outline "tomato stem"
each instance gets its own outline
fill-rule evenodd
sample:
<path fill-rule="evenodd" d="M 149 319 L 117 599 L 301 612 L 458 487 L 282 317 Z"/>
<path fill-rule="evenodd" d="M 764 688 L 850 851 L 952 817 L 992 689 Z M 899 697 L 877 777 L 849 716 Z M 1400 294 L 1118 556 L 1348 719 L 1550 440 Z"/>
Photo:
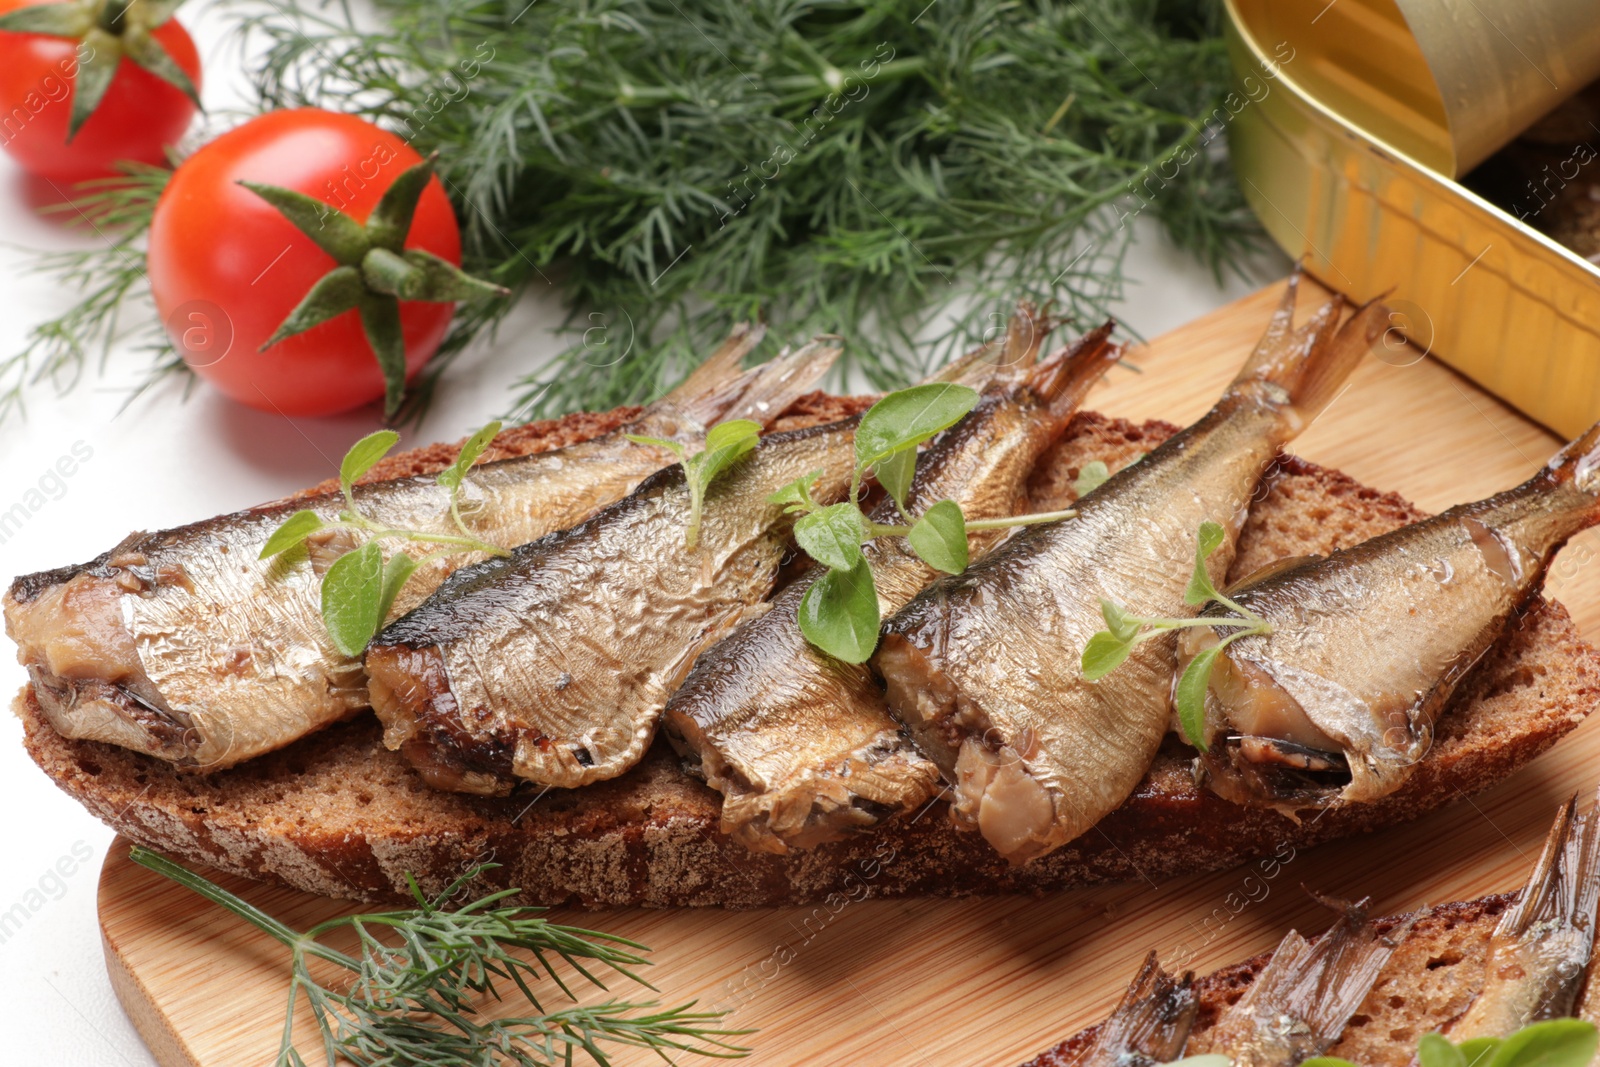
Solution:
<path fill-rule="evenodd" d="M 402 299 L 416 299 L 424 281 L 423 272 L 396 253 L 382 247 L 374 247 L 367 252 L 361 263 L 362 276 L 367 287 L 373 291 L 393 295 Z"/>

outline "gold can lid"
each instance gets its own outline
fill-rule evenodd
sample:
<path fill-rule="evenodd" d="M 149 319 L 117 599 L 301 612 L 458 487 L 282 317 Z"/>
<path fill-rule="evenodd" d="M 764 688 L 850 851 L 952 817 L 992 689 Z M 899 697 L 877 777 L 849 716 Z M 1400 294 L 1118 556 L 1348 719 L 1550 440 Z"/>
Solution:
<path fill-rule="evenodd" d="M 1234 0 L 1235 14 L 1259 40 L 1287 42 L 1296 80 L 1331 111 L 1429 168 L 1455 178 L 1467 172 L 1567 98 L 1600 76 L 1600 0 Z"/>

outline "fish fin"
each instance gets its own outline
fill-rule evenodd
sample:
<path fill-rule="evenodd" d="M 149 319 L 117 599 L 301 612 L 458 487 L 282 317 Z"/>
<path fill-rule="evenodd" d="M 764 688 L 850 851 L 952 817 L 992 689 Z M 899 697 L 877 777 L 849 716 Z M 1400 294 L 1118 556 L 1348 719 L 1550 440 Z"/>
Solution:
<path fill-rule="evenodd" d="M 1296 284 L 1292 278 L 1284 299 L 1243 369 L 1229 388 L 1229 393 L 1253 396 L 1292 410 L 1299 418 L 1302 426 L 1310 422 L 1337 396 L 1346 379 L 1387 326 L 1388 314 L 1386 307 L 1373 301 L 1359 307 L 1341 327 L 1339 323 L 1345 299 L 1338 295 L 1318 309 L 1305 324 L 1290 330 Z M 1263 384 L 1282 390 L 1282 394 L 1264 393 Z"/>
<path fill-rule="evenodd" d="M 1010 318 L 1003 334 L 951 362 L 924 380 L 929 383 L 944 382 L 958 383 L 980 390 L 996 382 L 1013 381 L 1022 377 L 1034 366 L 1044 342 L 1060 321 L 1028 301 L 1021 301 Z"/>
<path fill-rule="evenodd" d="M 1122 346 L 1110 342 L 1110 336 L 1116 325 L 1115 320 L 1109 320 L 1038 363 L 1028 374 L 1026 383 L 1038 396 L 1047 402 L 1050 413 L 1058 419 L 1070 417 L 1089 390 L 1122 355 Z"/>
<path fill-rule="evenodd" d="M 762 324 L 738 323 L 713 353 L 676 387 L 655 402 L 651 407 L 661 406 L 687 412 L 701 397 L 715 392 L 740 376 L 742 359 L 765 337 L 766 326 Z"/>
<path fill-rule="evenodd" d="M 1082 1062 L 1091 1064 L 1120 1062 L 1163 1063 L 1177 1059 L 1181 1054 L 1197 1015 L 1199 1004 L 1194 992 L 1192 971 L 1176 979 L 1160 966 L 1156 952 L 1151 951 L 1113 1013 L 1099 1029 L 1092 1049 Z"/>
<path fill-rule="evenodd" d="M 1600 423 L 1596 423 L 1587 431 L 1564 446 L 1549 462 L 1537 477 L 1543 477 L 1559 482 L 1571 482 L 1584 492 L 1600 496 Z"/>

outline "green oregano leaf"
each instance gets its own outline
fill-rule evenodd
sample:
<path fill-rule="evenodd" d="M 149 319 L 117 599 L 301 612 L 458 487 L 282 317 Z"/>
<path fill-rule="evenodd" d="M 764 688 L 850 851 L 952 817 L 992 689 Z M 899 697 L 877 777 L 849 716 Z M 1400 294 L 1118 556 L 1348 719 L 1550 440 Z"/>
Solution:
<path fill-rule="evenodd" d="M 1204 737 L 1205 699 L 1211 672 L 1217 657 L 1225 646 L 1218 644 L 1202 651 L 1191 660 L 1179 680 L 1175 694 L 1175 699 L 1182 735 L 1187 742 L 1203 752 L 1208 750 Z"/>
<path fill-rule="evenodd" d="M 624 434 L 624 438 L 632 443 L 658 447 L 668 450 L 676 456 L 681 463 L 687 455 L 685 447 L 679 442 L 644 435 Z"/>
<path fill-rule="evenodd" d="M 453 491 L 458 489 L 468 471 L 482 455 L 500 431 L 502 423 L 496 420 L 485 425 L 470 437 L 461 449 L 454 463 L 437 475 L 437 483 Z"/>
<path fill-rule="evenodd" d="M 1139 620 L 1131 616 L 1119 605 L 1106 598 L 1101 598 L 1101 612 L 1109 632 L 1120 640 L 1130 642 L 1137 637 L 1140 627 Z"/>
<path fill-rule="evenodd" d="M 309 536 L 324 525 L 323 520 L 314 512 L 307 510 L 299 510 L 290 515 L 269 537 L 260 552 L 258 558 L 265 559 L 275 556 L 298 546 Z"/>
<path fill-rule="evenodd" d="M 686 462 L 685 466 L 699 482 L 703 491 L 724 471 L 745 455 L 756 448 L 759 442 L 761 425 L 751 420 L 741 419 L 720 423 L 711 428 L 707 435 L 704 449 Z"/>
<path fill-rule="evenodd" d="M 850 570 L 828 570 L 807 590 L 799 606 L 798 621 L 802 633 L 809 642 L 828 655 L 850 664 L 861 664 L 868 660 L 876 647 L 881 621 L 879 602 L 870 565 L 863 559 Z"/>
<path fill-rule="evenodd" d="M 1219 524 L 1211 521 L 1202 522 L 1198 532 L 1195 567 L 1184 594 L 1184 600 L 1187 605 L 1196 606 L 1217 598 L 1218 594 L 1209 576 L 1206 566 L 1206 560 L 1222 543 L 1225 538 L 1225 532 Z"/>
<path fill-rule="evenodd" d="M 1103 461 L 1093 460 L 1083 466 L 1074 482 L 1074 491 L 1076 496 L 1080 498 L 1095 490 L 1109 478 L 1110 474 L 1108 467 Z"/>
<path fill-rule="evenodd" d="M 346 453 L 340 465 L 340 481 L 346 492 L 360 478 L 369 471 L 398 443 L 399 435 L 391 430 L 380 430 L 358 440 Z"/>
<path fill-rule="evenodd" d="M 1481 1037 L 1466 1040 L 1457 1046 L 1469 1067 L 1487 1067 L 1490 1060 L 1502 1043 L 1502 1039 L 1494 1037 Z"/>
<path fill-rule="evenodd" d="M 946 499 L 934 503 L 912 527 L 908 537 L 911 547 L 921 559 L 938 570 L 951 574 L 960 574 L 965 570 L 969 559 L 966 525 L 962 508 L 952 500 Z"/>
<path fill-rule="evenodd" d="M 1438 1033 L 1429 1033 L 1423 1035 L 1419 1041 L 1417 1055 L 1420 1067 L 1468 1067 L 1468 1061 L 1461 1051 L 1447 1039 Z"/>
<path fill-rule="evenodd" d="M 978 393 L 970 387 L 953 383 L 925 383 L 890 393 L 878 401 L 862 416 L 855 435 L 855 451 L 858 470 L 873 467 L 891 454 L 913 448 L 961 420 L 977 403 Z"/>
<path fill-rule="evenodd" d="M 862 513 L 856 505 L 846 502 L 823 508 L 806 515 L 795 522 L 794 535 L 801 548 L 817 562 L 832 569 L 849 571 L 864 560 L 861 545 L 865 538 L 865 528 Z"/>
<path fill-rule="evenodd" d="M 1130 638 L 1125 639 L 1105 630 L 1094 634 L 1085 645 L 1080 660 L 1080 669 L 1086 681 L 1095 682 L 1120 666 L 1132 651 L 1135 641 Z"/>
<path fill-rule="evenodd" d="M 1506 1037 L 1487 1060 L 1486 1067 L 1589 1067 L 1597 1047 L 1596 1029 L 1593 1024 L 1577 1019 L 1566 1018 L 1534 1023 Z"/>
<path fill-rule="evenodd" d="M 399 592 L 416 569 L 417 565 L 411 556 L 404 552 L 396 551 L 384 565 L 383 570 L 378 611 L 378 625 L 379 629 L 388 617 Z"/>
<path fill-rule="evenodd" d="M 873 472 L 879 483 L 900 508 L 904 511 L 917 464 L 917 453 L 915 448 L 908 448 L 880 459 L 873 467 Z"/>
<path fill-rule="evenodd" d="M 337 649 L 346 656 L 354 658 L 361 655 L 381 624 L 385 564 L 377 542 L 369 541 L 334 561 L 323 578 L 321 594 L 321 608 L 325 625 Z"/>
<path fill-rule="evenodd" d="M 809 473 L 803 477 L 782 487 L 768 496 L 767 503 L 775 505 L 783 505 L 785 514 L 805 513 L 816 510 L 818 505 L 812 496 L 810 489 L 824 473 L 821 469 Z"/>

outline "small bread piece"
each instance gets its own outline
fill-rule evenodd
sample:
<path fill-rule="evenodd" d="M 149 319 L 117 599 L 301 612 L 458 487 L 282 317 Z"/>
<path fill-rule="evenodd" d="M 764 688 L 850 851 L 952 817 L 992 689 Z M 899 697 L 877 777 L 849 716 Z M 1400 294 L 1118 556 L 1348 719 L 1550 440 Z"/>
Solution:
<path fill-rule="evenodd" d="M 49 727 L 26 689 L 16 702 L 31 756 L 56 783 L 116 831 L 182 860 L 318 893 L 377 902 L 401 899 L 408 870 L 431 892 L 490 857 L 500 864 L 482 887 L 520 886 L 527 904 L 756 906 L 810 902 L 841 891 L 853 897 L 1036 891 L 1226 868 L 1287 843 L 1298 848 L 1407 821 L 1502 780 L 1578 725 L 1600 694 L 1600 655 L 1583 641 L 1560 605 L 1536 599 L 1466 679 L 1440 721 L 1434 749 L 1400 791 L 1369 806 L 1335 811 L 1300 824 L 1269 810 L 1239 808 L 1195 787 L 1188 767 L 1192 754 L 1171 737 L 1130 800 L 1077 841 L 1026 867 L 1010 869 L 977 834 L 959 834 L 950 827 L 942 801 L 866 836 L 784 856 L 756 855 L 719 833 L 719 795 L 690 777 L 660 739 L 639 766 L 619 778 L 573 791 L 523 789 L 503 799 L 434 792 L 382 741 L 371 715 L 333 726 L 283 749 L 208 777 L 176 774 L 163 762 L 107 745 L 66 740 Z M 1398 496 L 1365 488 L 1339 473 L 1288 457 L 1269 475 L 1241 538 L 1235 576 L 1278 558 L 1350 545 L 1422 515 Z M 1084 412 L 1040 465 L 1030 489 L 1034 508 L 1063 506 L 1082 467 L 1097 458 L 1116 470 L 1175 432 L 1164 422 L 1137 424 Z M 618 425 L 625 410 L 598 415 L 579 415 L 504 432 L 495 444 L 506 455 L 556 446 Z M 870 399 L 815 396 L 798 401 L 780 427 L 821 423 L 861 411 Z M 391 477 L 440 469 L 453 459 L 453 447 L 434 446 L 391 457 L 373 475 Z"/>
<path fill-rule="evenodd" d="M 1414 918 L 1414 925 L 1390 957 L 1371 990 L 1327 1055 L 1345 1058 L 1364 1067 L 1404 1067 L 1411 1062 L 1420 1036 L 1443 1027 L 1467 1008 L 1483 984 L 1488 942 L 1501 913 L 1517 898 L 1514 893 L 1443 905 L 1418 916 L 1403 915 L 1377 920 L 1378 932 L 1385 933 Z M 1266 953 L 1195 980 L 1194 990 L 1200 1006 L 1188 1045 L 1189 1053 L 1208 1050 L 1207 1037 L 1223 1011 L 1239 1000 L 1272 956 Z M 1070 1067 L 1089 1045 L 1100 1027 L 1085 1028 L 1022 1067 Z"/>

